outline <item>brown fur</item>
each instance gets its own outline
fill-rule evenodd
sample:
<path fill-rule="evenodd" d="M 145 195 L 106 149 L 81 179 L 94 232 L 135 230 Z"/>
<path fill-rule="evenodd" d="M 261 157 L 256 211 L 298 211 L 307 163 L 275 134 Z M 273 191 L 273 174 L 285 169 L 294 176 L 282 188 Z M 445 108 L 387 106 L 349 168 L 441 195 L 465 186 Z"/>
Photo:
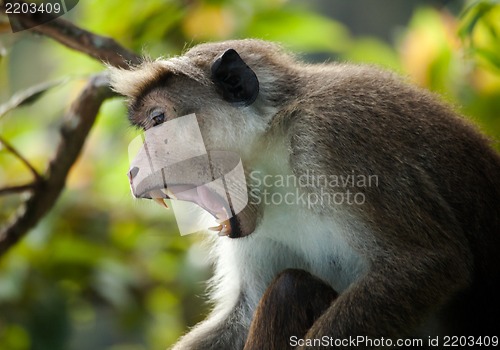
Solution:
<path fill-rule="evenodd" d="M 279 274 L 271 283 L 259 303 L 252 321 L 244 350 L 279 350 L 294 349 L 290 344 L 290 337 L 295 336 L 302 339 L 313 324 L 330 305 L 338 295 L 333 289 L 322 281 L 303 270 L 287 269 Z"/>
<path fill-rule="evenodd" d="M 343 173 L 352 169 L 365 174 L 378 174 L 381 183 L 378 187 L 366 189 L 367 205 L 353 208 L 370 225 L 371 237 L 352 237 L 352 244 L 369 256 L 372 272 L 348 293 L 342 295 L 310 332 L 309 336 L 319 336 L 327 330 L 344 335 L 360 333 L 379 337 L 388 334 L 403 336 L 411 326 L 420 323 L 423 315 L 414 312 L 415 308 L 437 308 L 453 298 L 457 301 L 447 306 L 453 312 L 447 333 L 455 335 L 491 335 L 500 333 L 500 323 L 495 315 L 500 309 L 494 285 L 500 282 L 500 159 L 482 135 L 429 93 L 405 84 L 394 75 L 368 67 L 342 66 L 342 75 L 330 81 L 322 80 L 323 88 L 319 93 L 310 88 L 302 100 L 298 100 L 292 114 L 299 116 L 292 125 L 292 166 L 297 173 L 314 170 L 318 172 Z M 337 319 L 347 306 L 351 319 L 348 328 L 341 329 Z M 396 305 L 393 300 L 407 300 L 407 304 Z M 324 128 L 316 128 L 318 117 Z M 311 77 L 309 81 L 314 86 L 317 82 Z M 377 322 L 370 319 L 376 314 Z M 461 326 L 453 328 L 455 322 Z"/>
<path fill-rule="evenodd" d="M 129 97 L 131 122 L 147 129 L 152 126 L 147 112 L 158 105 L 165 107 L 167 120 L 190 113 L 196 113 L 208 149 L 226 149 L 239 152 L 245 165 L 250 168 L 264 157 L 273 157 L 275 145 L 281 145 L 287 152 L 287 163 L 297 177 L 310 171 L 319 174 L 376 174 L 380 180 L 379 186 L 361 189 L 366 197 L 366 204 L 347 208 L 315 207 L 309 215 L 320 218 L 341 215 L 347 219 L 350 234 L 343 237 L 367 264 L 367 271 L 350 285 L 308 330 L 306 337 L 318 338 L 324 335 L 339 338 L 360 335 L 375 337 L 395 338 L 419 334 L 500 335 L 500 302 L 496 288 L 500 283 L 500 158 L 483 135 L 431 93 L 412 86 L 393 74 L 370 66 L 344 64 L 306 65 L 295 60 L 276 45 L 256 40 L 244 40 L 200 45 L 173 60 L 149 62 L 131 72 L 113 69 L 112 79 L 115 90 Z M 230 307 L 220 306 L 208 320 L 198 326 L 178 343 L 175 349 L 239 349 L 243 347 L 254 305 L 250 301 L 255 282 L 241 275 L 236 300 Z M 235 49 L 259 78 L 260 91 L 256 101 L 248 107 L 234 107 L 224 101 L 209 80 L 211 65 L 217 57 L 230 48 Z M 257 208 L 241 220 L 251 233 L 258 230 L 262 218 L 266 216 L 265 208 Z M 269 256 L 269 272 L 263 271 L 260 277 L 267 286 L 276 272 Z M 440 320 L 440 328 L 421 329 L 432 313 Z M 221 262 L 216 269 L 220 279 L 219 290 L 223 290 L 230 279 L 224 279 L 225 267 Z M 244 244 L 252 239 L 244 237 L 236 249 L 247 252 Z M 278 250 L 275 255 L 290 254 L 288 250 Z M 303 191 L 318 192 L 320 188 L 309 188 Z M 302 265 L 302 260 L 294 258 L 294 264 Z M 226 250 L 216 258 L 225 259 Z M 236 256 L 251 257 L 237 251 Z"/>

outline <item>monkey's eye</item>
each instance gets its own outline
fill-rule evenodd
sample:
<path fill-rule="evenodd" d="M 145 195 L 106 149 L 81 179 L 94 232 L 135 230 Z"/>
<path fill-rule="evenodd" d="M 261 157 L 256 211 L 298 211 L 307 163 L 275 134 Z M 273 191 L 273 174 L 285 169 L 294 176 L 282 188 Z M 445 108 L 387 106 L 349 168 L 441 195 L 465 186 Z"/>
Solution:
<path fill-rule="evenodd" d="M 151 121 L 153 126 L 156 126 L 162 124 L 165 120 L 165 115 L 163 111 L 164 110 L 156 109 L 151 112 L 149 117 Z"/>

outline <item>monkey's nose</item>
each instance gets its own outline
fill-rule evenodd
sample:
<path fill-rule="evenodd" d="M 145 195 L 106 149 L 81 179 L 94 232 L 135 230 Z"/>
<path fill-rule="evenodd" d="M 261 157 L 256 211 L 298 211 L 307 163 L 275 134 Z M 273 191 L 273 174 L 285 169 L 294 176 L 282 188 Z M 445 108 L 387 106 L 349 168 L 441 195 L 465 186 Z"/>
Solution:
<path fill-rule="evenodd" d="M 128 175 L 129 181 L 132 185 L 133 180 L 138 173 L 139 172 L 139 168 L 137 167 L 132 167 L 129 171 L 127 175 Z"/>

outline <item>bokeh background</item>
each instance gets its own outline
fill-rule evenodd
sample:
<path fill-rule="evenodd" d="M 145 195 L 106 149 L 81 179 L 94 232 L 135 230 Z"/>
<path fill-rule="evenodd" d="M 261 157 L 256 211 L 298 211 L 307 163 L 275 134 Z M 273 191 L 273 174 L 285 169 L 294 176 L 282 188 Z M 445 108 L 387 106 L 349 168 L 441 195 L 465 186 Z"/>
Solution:
<path fill-rule="evenodd" d="M 125 174 L 128 168 L 127 146 L 138 132 L 127 125 L 124 100 L 116 98 L 105 102 L 78 162 L 72 169 L 64 192 L 56 206 L 28 236 L 0 258 L 0 350 L 89 350 L 125 350 L 164 349 L 175 341 L 186 329 L 202 319 L 207 311 L 203 282 L 211 275 L 206 253 L 197 235 L 180 237 L 171 213 L 147 201 L 132 200 Z M 439 93 L 491 137 L 498 149 L 500 137 L 500 6 L 498 1 L 298 0 L 154 0 L 130 2 L 115 0 L 82 0 L 65 18 L 90 31 L 112 37 L 128 48 L 154 57 L 176 55 L 198 42 L 235 38 L 254 37 L 277 41 L 309 62 L 348 61 L 376 64 L 398 72 L 417 84 Z M 42 173 L 55 149 L 62 116 L 89 76 L 104 69 L 103 65 L 80 53 L 72 51 L 49 39 L 24 32 L 13 34 L 5 30 L 0 33 L 0 106 L 16 93 L 40 83 L 64 80 L 30 105 L 21 107 L 0 117 L 0 135 L 14 146 Z M 32 175 L 20 161 L 5 149 L 0 149 L 0 188 L 29 182 Z M 0 196 L 0 224 L 4 224 L 22 199 L 19 195 Z"/>

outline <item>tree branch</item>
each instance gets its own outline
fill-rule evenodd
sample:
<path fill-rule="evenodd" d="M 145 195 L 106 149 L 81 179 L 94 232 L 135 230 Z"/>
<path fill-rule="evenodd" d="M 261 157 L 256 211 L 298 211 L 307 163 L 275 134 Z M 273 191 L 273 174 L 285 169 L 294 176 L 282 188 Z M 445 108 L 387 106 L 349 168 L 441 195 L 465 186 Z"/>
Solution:
<path fill-rule="evenodd" d="M 9 143 L 4 139 L 0 136 L 0 145 L 1 145 L 7 150 L 11 153 L 23 163 L 31 172 L 36 181 L 40 181 L 41 180 L 41 176 L 38 172 L 28 160 Z"/>
<path fill-rule="evenodd" d="M 117 43 L 114 39 L 92 33 L 76 26 L 70 22 L 58 17 L 45 13 L 31 13 L 27 13 L 9 14 L 9 20 L 15 24 L 19 28 L 24 28 L 51 38 L 68 47 L 75 50 L 86 54 L 102 62 L 108 63 L 117 67 L 127 68 L 131 65 L 135 65 L 141 62 L 140 56 L 126 49 Z M 4 13 L 6 9 L 4 4 L 0 4 L 0 11 Z"/>
<path fill-rule="evenodd" d="M 38 175 L 33 183 L 4 189 L 3 194 L 31 190 L 28 199 L 22 203 L 19 209 L 9 222 L 0 229 L 0 257 L 30 230 L 55 204 L 64 187 L 69 170 L 76 160 L 84 144 L 86 138 L 94 122 L 102 103 L 114 94 L 111 90 L 105 73 L 100 73 L 92 78 L 72 105 L 64 120 L 60 131 L 61 139 L 56 152 L 49 164 L 45 174 Z M 69 22 L 60 18 L 49 18 L 45 15 L 25 13 L 21 14 L 9 15 L 10 22 L 15 21 L 16 27 L 20 27 L 49 37 L 72 49 L 76 50 L 116 67 L 128 68 L 141 62 L 140 56 L 122 47 L 113 39 L 95 34 L 80 28 Z M 0 12 L 5 13 L 4 1 L 0 1 Z M 36 25 L 42 22 L 45 24 Z"/>
<path fill-rule="evenodd" d="M 85 140 L 93 124 L 102 103 L 114 94 L 110 89 L 106 74 L 102 73 L 93 77 L 88 83 L 78 98 L 73 103 L 63 122 L 60 131 L 61 139 L 57 150 L 48 167 L 46 177 L 35 183 L 34 191 L 26 201 L 22 204 L 17 213 L 0 231 L 0 257 L 22 237 L 29 229 L 33 228 L 44 215 L 52 208 L 64 187 L 66 178 L 71 167 L 76 160 L 83 146 Z"/>
<path fill-rule="evenodd" d="M 36 182 L 32 182 L 24 185 L 13 186 L 2 188 L 0 190 L 0 196 L 15 193 L 19 193 L 34 190 L 36 186 Z"/>

